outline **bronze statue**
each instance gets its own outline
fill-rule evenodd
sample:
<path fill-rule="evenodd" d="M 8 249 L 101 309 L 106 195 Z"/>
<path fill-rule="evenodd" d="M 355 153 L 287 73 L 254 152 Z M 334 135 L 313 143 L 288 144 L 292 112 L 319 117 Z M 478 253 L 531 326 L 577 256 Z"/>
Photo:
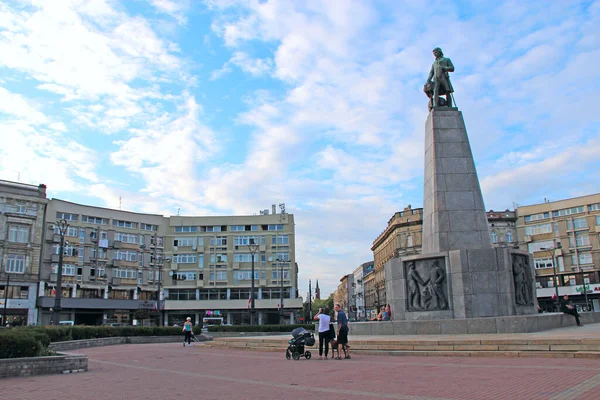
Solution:
<path fill-rule="evenodd" d="M 449 58 L 444 57 L 442 50 L 438 46 L 432 51 L 436 59 L 432 65 L 427 81 L 424 87 L 424 91 L 430 99 L 429 107 L 430 111 L 433 107 L 448 106 L 452 106 L 452 94 L 454 91 L 449 76 L 449 72 L 454 72 L 454 66 Z M 441 98 L 439 97 L 445 95 L 446 99 Z"/>

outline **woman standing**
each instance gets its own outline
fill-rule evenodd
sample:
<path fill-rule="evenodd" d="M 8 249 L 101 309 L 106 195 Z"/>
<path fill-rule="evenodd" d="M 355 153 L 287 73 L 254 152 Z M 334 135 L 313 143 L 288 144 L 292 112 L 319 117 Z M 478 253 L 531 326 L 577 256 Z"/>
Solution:
<path fill-rule="evenodd" d="M 186 321 L 183 326 L 182 332 L 184 333 L 184 338 L 183 345 L 185 348 L 185 343 L 187 339 L 188 345 L 188 347 L 191 343 L 191 338 L 193 333 L 192 328 L 192 326 L 191 317 L 187 317 Z"/>
<path fill-rule="evenodd" d="M 325 359 L 327 359 L 328 355 L 330 336 L 330 325 L 331 319 L 329 315 L 329 309 L 325 308 L 326 309 L 320 308 L 318 313 L 314 318 L 314 320 L 319 320 L 319 360 L 323 360 L 323 347 L 325 347 Z"/>

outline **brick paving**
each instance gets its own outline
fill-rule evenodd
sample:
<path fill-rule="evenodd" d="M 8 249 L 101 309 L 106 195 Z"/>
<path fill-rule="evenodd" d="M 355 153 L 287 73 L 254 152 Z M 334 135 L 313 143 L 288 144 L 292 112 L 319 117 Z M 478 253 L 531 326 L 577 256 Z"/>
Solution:
<path fill-rule="evenodd" d="M 431 400 L 458 400 L 515 399 L 519 400 L 552 399 L 595 400 L 600 398 L 600 364 L 597 360 L 528 358 L 524 359 L 443 357 L 426 358 L 354 355 L 352 360 L 286 360 L 284 348 L 280 353 L 239 352 L 206 348 L 201 344 L 187 349 L 178 344 L 152 344 L 148 345 L 122 345 L 86 349 L 78 352 L 89 354 L 89 371 L 85 373 L 2 379 L 0 386 L 0 399 L 44 400 L 61 399 L 174 399 L 178 398 L 219 399 L 275 399 L 324 398 L 328 400 L 382 399 Z"/>

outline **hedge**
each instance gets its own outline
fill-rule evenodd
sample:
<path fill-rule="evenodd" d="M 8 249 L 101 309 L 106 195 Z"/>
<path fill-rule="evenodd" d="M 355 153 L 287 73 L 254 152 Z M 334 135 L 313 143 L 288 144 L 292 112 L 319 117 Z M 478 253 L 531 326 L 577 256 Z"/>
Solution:
<path fill-rule="evenodd" d="M 33 357 L 49 354 L 48 345 L 52 342 L 110 337 L 151 336 L 181 335 L 181 327 L 136 327 L 132 326 L 122 327 L 94 326 L 41 326 L 39 327 L 22 327 L 0 330 L 0 358 Z"/>
<path fill-rule="evenodd" d="M 315 326 L 312 324 L 289 324 L 287 325 L 245 325 L 223 326 L 225 325 L 217 326 L 209 326 L 208 329 L 209 332 L 291 332 L 295 329 L 300 327 L 309 330 L 313 330 Z"/>

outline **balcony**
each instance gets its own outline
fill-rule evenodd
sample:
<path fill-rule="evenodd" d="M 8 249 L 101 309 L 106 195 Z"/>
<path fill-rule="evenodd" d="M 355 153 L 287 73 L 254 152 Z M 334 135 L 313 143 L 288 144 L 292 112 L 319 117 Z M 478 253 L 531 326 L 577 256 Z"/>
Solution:
<path fill-rule="evenodd" d="M 115 260 L 117 259 L 113 260 L 112 261 L 112 266 L 115 267 L 120 267 L 122 264 L 121 260 Z"/>
<path fill-rule="evenodd" d="M 51 257 L 51 262 L 54 262 L 55 263 L 59 262 L 59 255 L 57 254 L 52 254 Z"/>
<path fill-rule="evenodd" d="M 114 240 L 112 244 L 113 248 L 116 249 L 120 249 L 122 246 L 122 242 L 117 240 Z"/>

